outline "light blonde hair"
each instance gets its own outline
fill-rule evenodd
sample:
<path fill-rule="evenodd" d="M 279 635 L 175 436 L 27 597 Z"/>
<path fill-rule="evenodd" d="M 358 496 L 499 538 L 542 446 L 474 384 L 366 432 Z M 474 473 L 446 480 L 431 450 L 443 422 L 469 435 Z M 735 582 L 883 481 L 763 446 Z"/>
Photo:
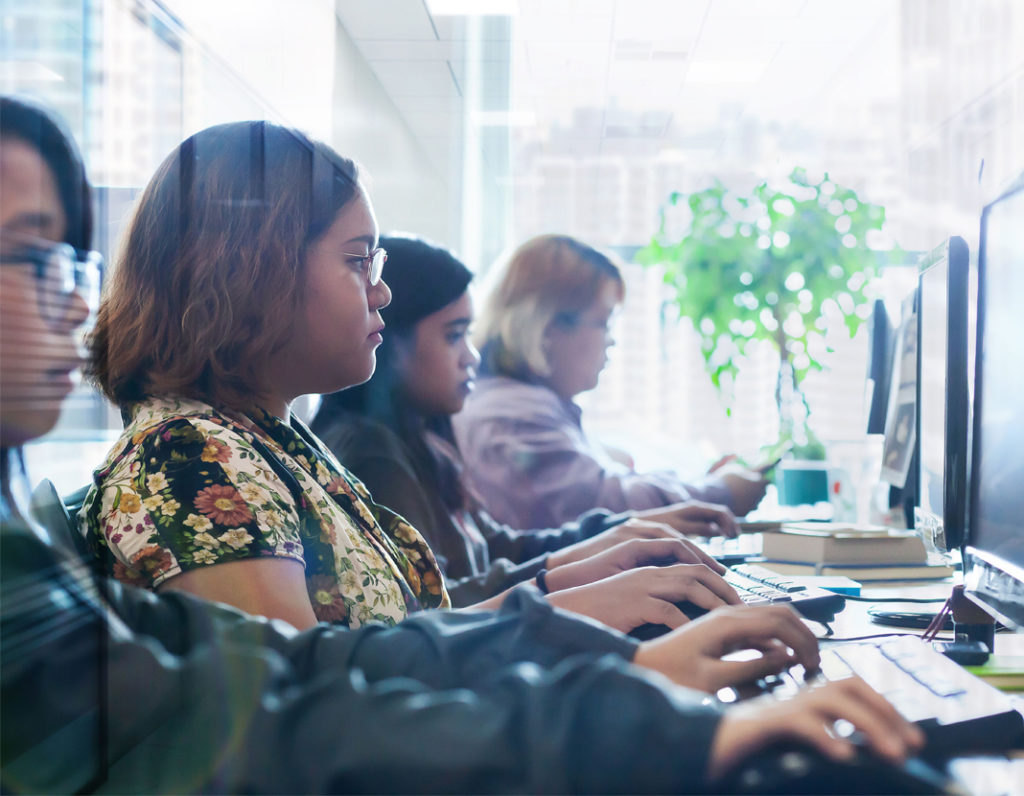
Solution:
<path fill-rule="evenodd" d="M 549 234 L 534 237 L 517 248 L 499 270 L 483 303 L 477 322 L 476 342 L 481 351 L 485 370 L 515 378 L 546 377 L 552 375 L 543 344 L 545 334 L 552 323 L 571 325 L 595 302 L 605 285 L 610 282 L 616 286 L 619 302 L 624 298 L 625 286 L 618 264 L 609 256 L 569 236 Z"/>
<path fill-rule="evenodd" d="M 104 295 L 90 342 L 89 374 L 113 402 L 122 405 L 153 395 L 181 395 L 243 410 L 259 389 L 260 368 L 282 344 L 304 300 L 306 249 L 330 226 L 339 211 L 360 191 L 356 164 L 299 131 L 262 121 L 232 123 L 211 127 L 185 140 L 161 165 L 140 198 Z"/>

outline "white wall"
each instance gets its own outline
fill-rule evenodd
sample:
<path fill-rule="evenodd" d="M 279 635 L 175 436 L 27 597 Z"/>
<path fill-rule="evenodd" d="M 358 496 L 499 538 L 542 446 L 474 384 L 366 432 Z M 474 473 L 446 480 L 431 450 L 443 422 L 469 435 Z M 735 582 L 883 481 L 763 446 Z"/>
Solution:
<path fill-rule="evenodd" d="M 432 165 L 393 101 L 336 17 L 333 0 L 296 0 L 285 5 L 278 0 L 167 0 L 167 4 L 200 46 L 198 62 L 193 64 L 198 91 L 188 96 L 186 135 L 214 123 L 262 115 L 299 128 L 332 144 L 341 154 L 355 159 L 365 170 L 382 232 L 399 229 L 423 234 L 449 246 L 459 242 L 457 203 L 450 192 L 460 190 L 461 173 L 457 170 L 447 179 Z M 453 163 L 461 160 L 453 152 Z"/>
<path fill-rule="evenodd" d="M 343 155 L 354 158 L 369 176 L 368 184 L 382 232 L 400 230 L 418 233 L 450 247 L 460 242 L 457 216 L 450 209 L 458 206 L 459 183 L 449 181 L 434 167 L 405 122 L 395 105 L 340 23 L 337 27 L 335 46 L 335 76 L 332 102 L 334 114 L 331 142 Z"/>

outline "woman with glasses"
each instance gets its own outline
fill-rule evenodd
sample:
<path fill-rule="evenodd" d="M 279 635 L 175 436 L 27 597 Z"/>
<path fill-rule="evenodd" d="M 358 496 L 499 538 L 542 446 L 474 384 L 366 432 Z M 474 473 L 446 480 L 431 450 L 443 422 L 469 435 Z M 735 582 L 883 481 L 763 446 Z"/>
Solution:
<path fill-rule="evenodd" d="M 92 223 L 88 188 L 77 152 L 52 119 L 27 102 L 5 97 L 0 98 L 0 129 L 4 138 L 0 158 L 4 189 L 0 197 L 5 216 L 0 235 L 0 273 L 3 279 L 0 303 L 6 321 L 0 347 L 4 370 L 0 386 L 4 440 L 2 466 L 7 477 L 21 471 L 21 443 L 51 429 L 57 422 L 62 401 L 73 387 L 73 375 L 81 359 L 69 332 L 83 324 L 89 309 L 78 288 L 97 284 L 98 253 L 85 250 L 90 239 Z M 9 489 L 11 481 L 5 476 L 4 483 Z"/>
<path fill-rule="evenodd" d="M 412 611 L 449 605 L 433 555 L 416 530 L 371 498 L 290 411 L 290 402 L 299 395 L 331 391 L 369 378 L 384 326 L 379 314 L 391 295 L 380 274 L 387 254 L 378 246 L 375 216 L 353 163 L 297 131 L 258 121 L 210 127 L 183 142 L 163 163 L 140 198 L 106 290 L 90 342 L 91 371 L 105 394 L 121 408 L 126 428 L 97 472 L 82 513 L 89 540 L 111 573 L 120 580 L 158 590 L 182 590 L 306 627 L 321 619 L 358 626 L 372 620 L 394 624 Z"/>
<path fill-rule="evenodd" d="M 467 480 L 494 518 L 519 530 L 558 524 L 596 506 L 616 511 L 656 508 L 691 499 L 726 505 L 739 516 L 753 509 L 764 495 L 766 483 L 761 473 L 729 465 L 715 471 L 702 483 L 690 485 L 671 472 L 636 472 L 629 456 L 606 448 L 584 432 L 575 396 L 595 388 L 613 341 L 610 323 L 624 299 L 625 285 L 618 265 L 610 257 L 567 235 L 542 235 L 523 243 L 500 269 L 481 313 L 476 340 L 482 356 L 481 376 L 463 411 L 454 417 L 455 436 L 466 465 Z"/>

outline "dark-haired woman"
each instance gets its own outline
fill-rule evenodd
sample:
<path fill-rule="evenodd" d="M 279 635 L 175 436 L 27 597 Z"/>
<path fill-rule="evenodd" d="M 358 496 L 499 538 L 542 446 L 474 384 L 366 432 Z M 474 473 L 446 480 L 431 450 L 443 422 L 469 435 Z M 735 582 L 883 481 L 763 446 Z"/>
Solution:
<path fill-rule="evenodd" d="M 452 436 L 451 416 L 460 410 L 471 389 L 479 359 L 468 337 L 474 313 L 468 287 L 473 274 L 450 251 L 415 237 L 391 236 L 380 240 L 389 253 L 388 272 L 393 295 L 391 303 L 380 311 L 389 331 L 377 355 L 377 368 L 369 382 L 324 397 L 311 428 L 378 499 L 404 517 L 425 536 L 446 575 L 447 586 L 454 605 L 467 605 L 488 597 L 545 569 L 545 584 L 552 587 L 581 577 L 579 570 L 595 569 L 614 555 L 619 557 L 607 574 L 631 564 L 676 558 L 717 567 L 680 539 L 680 531 L 697 534 L 734 532 L 734 520 L 727 508 L 695 503 L 633 516 L 595 510 L 557 529 L 516 531 L 493 520 L 465 484 L 461 461 Z M 611 548 L 632 539 L 638 540 L 609 553 Z M 604 554 L 601 560 L 584 563 L 594 554 Z"/>

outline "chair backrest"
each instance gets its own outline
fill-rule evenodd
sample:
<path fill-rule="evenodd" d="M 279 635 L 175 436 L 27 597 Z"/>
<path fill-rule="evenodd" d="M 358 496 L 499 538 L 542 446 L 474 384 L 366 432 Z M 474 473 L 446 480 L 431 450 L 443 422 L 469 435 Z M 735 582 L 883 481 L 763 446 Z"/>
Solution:
<path fill-rule="evenodd" d="M 58 493 L 53 483 L 48 479 L 43 479 L 33 492 L 29 508 L 37 521 L 44 526 L 49 533 L 54 544 L 59 545 L 90 562 L 92 554 L 84 537 L 78 528 L 77 511 L 73 515 Z M 69 497 L 73 501 L 83 489 Z"/>

